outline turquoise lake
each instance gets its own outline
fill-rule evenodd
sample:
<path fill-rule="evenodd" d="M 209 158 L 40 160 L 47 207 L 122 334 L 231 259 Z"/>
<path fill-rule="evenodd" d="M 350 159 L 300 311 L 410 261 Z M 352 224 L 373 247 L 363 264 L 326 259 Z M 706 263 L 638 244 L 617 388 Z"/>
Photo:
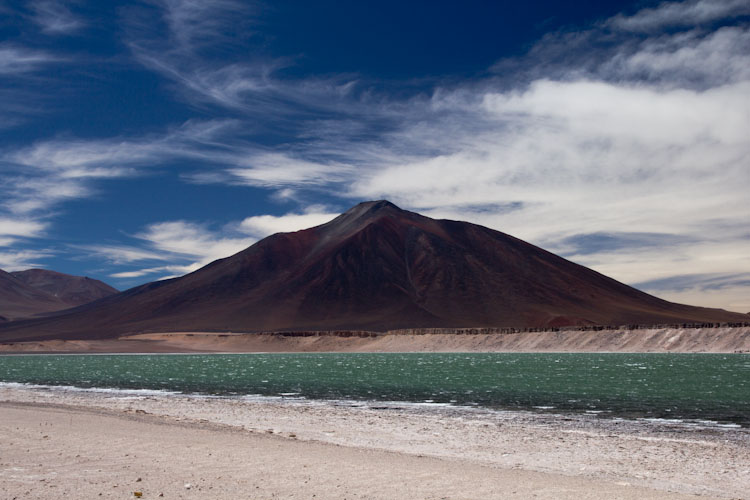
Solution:
<path fill-rule="evenodd" d="M 592 412 L 604 417 L 706 420 L 750 427 L 750 356 L 738 354 L 575 354 L 447 353 L 364 354 L 306 353 L 302 354 L 157 355 L 37 355 L 0 357 L 0 382 L 85 388 L 140 389 L 232 397 L 251 395 L 292 397 L 322 400 L 356 400 L 421 403 L 445 403 L 460 406 L 563 412 Z"/>

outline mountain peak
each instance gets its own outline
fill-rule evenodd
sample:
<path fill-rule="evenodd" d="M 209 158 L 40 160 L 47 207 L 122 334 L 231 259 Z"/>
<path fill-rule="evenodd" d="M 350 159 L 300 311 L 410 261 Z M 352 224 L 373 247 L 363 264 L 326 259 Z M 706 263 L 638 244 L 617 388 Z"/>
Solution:
<path fill-rule="evenodd" d="M 389 208 L 398 210 L 402 210 L 391 202 L 383 199 L 384 200 L 376 200 L 363 202 L 358 205 L 360 205 L 368 207 L 372 210 L 379 210 Z"/>
<path fill-rule="evenodd" d="M 335 219 L 321 226 L 326 232 L 329 238 L 352 233 L 383 217 L 390 215 L 401 216 L 412 213 L 400 208 L 386 200 L 377 200 L 359 203 L 342 214 Z"/>
<path fill-rule="evenodd" d="M 347 211 L 343 215 L 348 215 L 356 217 L 369 217 L 388 212 L 397 213 L 405 212 L 403 210 L 387 200 L 376 200 L 374 201 L 368 201 L 360 203 Z"/>

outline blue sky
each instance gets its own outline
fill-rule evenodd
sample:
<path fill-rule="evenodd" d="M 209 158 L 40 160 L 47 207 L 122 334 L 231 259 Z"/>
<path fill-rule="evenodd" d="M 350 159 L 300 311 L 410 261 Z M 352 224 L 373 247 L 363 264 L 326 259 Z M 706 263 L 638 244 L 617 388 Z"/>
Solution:
<path fill-rule="evenodd" d="M 472 221 L 504 231 L 669 300 L 748 312 L 750 308 L 750 8 L 748 0 L 693 0 L 682 2 L 391 2 L 157 0 L 118 2 L 43 0 L 0 2 L 0 269 L 42 267 L 99 278 L 121 289 L 164 277 L 180 275 L 238 251 L 272 232 L 295 230 L 322 223 L 359 201 L 384 198 L 426 215 Z"/>

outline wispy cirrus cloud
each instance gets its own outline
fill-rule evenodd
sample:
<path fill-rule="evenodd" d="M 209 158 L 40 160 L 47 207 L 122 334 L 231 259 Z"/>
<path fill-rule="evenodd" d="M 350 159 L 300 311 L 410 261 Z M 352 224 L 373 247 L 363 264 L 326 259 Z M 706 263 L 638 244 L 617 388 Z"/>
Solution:
<path fill-rule="evenodd" d="M 5 196 L 0 204 L 15 213 L 42 213 L 67 200 L 84 198 L 96 193 L 96 181 L 110 179 L 133 177 L 177 159 L 187 159 L 213 161 L 215 156 L 219 162 L 223 156 L 228 161 L 237 162 L 238 152 L 228 153 L 225 146 L 215 142 L 215 137 L 223 131 L 237 124 L 231 120 L 217 121 L 210 120 L 202 122 L 190 121 L 163 134 L 143 137 L 83 140 L 62 138 L 40 141 L 29 146 L 7 151 L 0 158 L 5 166 L 0 173 L 0 178 L 3 182 L 0 192 Z"/>
<path fill-rule="evenodd" d="M 7 252 L 5 261 L 17 268 L 22 261 L 28 264 L 39 262 L 28 259 L 30 254 L 22 248 L 24 242 L 41 234 L 64 203 L 97 195 L 102 181 L 139 176 L 161 167 L 166 163 L 178 159 L 192 158 L 198 161 L 210 158 L 213 150 L 222 148 L 213 143 L 217 133 L 233 125 L 232 121 L 188 122 L 161 135 L 139 137 L 86 140 L 61 138 L 45 140 L 17 149 L 7 149 L 0 157 L 0 235 L 4 246 L 18 248 L 16 260 L 11 260 L 12 251 Z M 136 248 L 112 247 L 106 249 L 94 246 L 85 250 L 107 256 L 110 261 L 117 264 L 145 259 L 160 260 L 163 253 L 149 252 Z M 33 255 L 36 260 L 47 254 Z M 21 228 L 10 232 L 9 227 Z M 5 219 L 1 218 L 3 212 L 7 214 Z"/>
<path fill-rule="evenodd" d="M 12 129 L 30 121 L 30 119 L 46 112 L 51 101 L 49 94 L 44 90 L 40 90 L 41 83 L 50 80 L 49 69 L 58 68 L 70 61 L 70 57 L 48 50 L 35 48 L 12 42 L 0 42 L 0 130 Z"/>
<path fill-rule="evenodd" d="M 162 8 L 160 12 L 163 19 L 168 28 L 168 35 L 172 43 L 173 50 L 191 53 L 215 44 L 218 39 L 225 42 L 232 42 L 237 31 L 241 30 L 246 33 L 247 27 L 252 26 L 253 16 L 258 7 L 252 2 L 242 2 L 234 0 L 217 0 L 209 3 L 196 0 L 157 0 L 152 3 Z"/>
<path fill-rule="evenodd" d="M 239 184 L 268 187 L 331 184 L 349 178 L 354 170 L 351 166 L 332 163 L 327 164 L 298 159 L 285 154 L 277 153 L 257 154 L 248 158 L 246 167 L 226 169 L 225 173 L 234 177 Z"/>
<path fill-rule="evenodd" d="M 750 15 L 750 4 L 745 0 L 691 0 L 683 2 L 664 2 L 654 8 L 643 9 L 632 15 L 620 14 L 610 19 L 607 25 L 616 29 L 639 32 L 650 32 L 664 28 L 679 27 L 689 27 L 737 17 Z"/>
<path fill-rule="evenodd" d="M 611 80 L 622 78 L 632 81 L 649 82 L 666 87 L 679 88 L 705 89 L 750 80 L 750 52 L 750 32 L 746 26 L 727 26 L 708 33 L 701 30 L 691 30 L 672 35 L 649 38 L 643 41 L 634 49 L 619 52 L 609 62 L 602 64 L 600 72 L 604 77 Z"/>
<path fill-rule="evenodd" d="M 31 218 L 7 216 L 0 214 L 0 270 L 11 271 L 25 269 L 39 265 L 40 261 L 52 254 L 49 250 L 37 248 L 29 248 L 23 243 L 42 237 L 49 227 L 49 223 Z"/>
<path fill-rule="evenodd" d="M 86 23 L 80 17 L 73 14 L 65 2 L 58 0 L 34 0 L 28 4 L 34 13 L 33 18 L 34 22 L 38 24 L 44 33 L 52 35 L 65 35 L 73 33 L 84 27 Z"/>
<path fill-rule="evenodd" d="M 27 249 L 11 251 L 5 251 L 0 247 L 0 268 L 7 272 L 27 269 L 37 267 L 42 267 L 43 260 L 53 254 L 51 251 L 35 249 Z M 0 244 L 1 247 L 5 245 Z"/>
<path fill-rule="evenodd" d="M 67 177 L 99 177 L 120 176 L 120 168 L 154 165 L 182 156 L 189 157 L 199 157 L 210 154 L 211 146 L 222 146 L 215 139 L 225 129 L 237 126 L 235 120 L 217 120 L 195 121 L 191 120 L 164 133 L 140 137 L 127 137 L 89 140 L 73 138 L 67 139 L 62 138 L 40 141 L 30 146 L 10 152 L 4 157 L 9 162 L 50 172 L 60 172 Z"/>
<path fill-rule="evenodd" d="M 0 45 L 0 76 L 17 76 L 26 74 L 37 71 L 50 64 L 58 64 L 64 59 L 44 50 L 33 49 L 9 43 L 4 43 Z"/>
<path fill-rule="evenodd" d="M 357 99 L 358 79 L 355 75 L 342 74 L 321 76 L 309 75 L 299 78 L 281 77 L 279 72 L 294 65 L 293 59 L 265 55 L 262 49 L 265 35 L 256 27 L 263 7 L 259 2 L 195 2 L 191 0 L 154 1 L 154 10 L 131 9 L 125 17 L 126 41 L 135 59 L 145 67 L 168 79 L 183 99 L 197 107 L 206 108 L 218 107 L 244 116 L 263 115 L 262 126 L 277 133 L 281 130 L 300 130 L 308 120 L 317 120 L 326 115 L 336 116 L 334 121 L 353 114 L 353 107 L 360 107 Z M 241 50 L 241 58 L 233 57 L 228 49 L 235 44 L 253 42 L 259 49 L 254 51 Z M 387 107 L 367 106 L 367 112 L 382 115 L 388 112 Z M 359 113 L 359 121 L 365 115 Z"/>
<path fill-rule="evenodd" d="M 231 108 L 241 105 L 240 95 L 245 92 L 261 89 L 266 86 L 263 82 L 268 71 L 260 61 L 253 63 L 230 61 L 214 62 L 213 58 L 207 59 L 203 57 L 218 45 L 232 43 L 231 28 L 239 23 L 246 29 L 252 24 L 252 5 L 228 0 L 207 3 L 190 0 L 160 0 L 147 7 L 129 9 L 124 17 L 127 35 L 126 41 L 136 60 L 148 68 L 175 82 L 188 98 L 214 102 Z"/>
<path fill-rule="evenodd" d="M 177 161 L 189 161 L 191 166 L 181 175 L 185 180 L 195 183 L 222 183 L 272 188 L 294 186 L 312 186 L 342 182 L 352 176 L 353 168 L 334 159 L 315 161 L 301 158 L 293 152 L 281 153 L 249 142 L 243 137 L 242 122 L 235 119 L 221 120 L 189 121 L 164 133 L 140 137 L 122 137 L 107 139 L 58 138 L 40 141 L 29 146 L 7 151 L 0 158 L 6 164 L 0 175 L 3 185 L 0 190 L 5 196 L 1 204 L 13 213 L 41 213 L 69 200 L 84 198 L 95 195 L 98 181 L 132 177 L 143 175 Z M 196 170 L 203 165 L 204 170 Z"/>

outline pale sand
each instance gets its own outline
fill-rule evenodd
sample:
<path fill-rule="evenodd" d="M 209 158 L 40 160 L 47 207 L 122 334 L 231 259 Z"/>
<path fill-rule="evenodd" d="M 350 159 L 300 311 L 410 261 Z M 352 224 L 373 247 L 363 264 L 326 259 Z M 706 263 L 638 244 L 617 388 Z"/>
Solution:
<path fill-rule="evenodd" d="M 0 489 L 6 498 L 133 498 L 134 491 L 143 491 L 143 498 L 176 498 L 235 499 L 301 498 L 442 499 L 533 498 L 564 499 L 655 499 L 724 498 L 750 499 L 750 430 L 707 428 L 666 423 L 598 419 L 593 416 L 563 417 L 558 415 L 426 407 L 378 403 L 353 405 L 297 401 L 228 399 L 32 389 L 4 384 L 0 388 Z"/>
<path fill-rule="evenodd" d="M 532 332 L 505 334 L 422 334 L 418 335 L 390 333 L 372 337 L 325 335 L 298 337 L 273 334 L 188 332 L 138 334 L 111 340 L 37 341 L 0 344 L 0 353 L 62 353 L 71 352 L 94 353 L 112 352 L 131 353 L 196 352 L 685 352 L 750 353 L 750 327 L 723 327 L 719 328 L 679 329 L 666 328 L 631 330 Z"/>

